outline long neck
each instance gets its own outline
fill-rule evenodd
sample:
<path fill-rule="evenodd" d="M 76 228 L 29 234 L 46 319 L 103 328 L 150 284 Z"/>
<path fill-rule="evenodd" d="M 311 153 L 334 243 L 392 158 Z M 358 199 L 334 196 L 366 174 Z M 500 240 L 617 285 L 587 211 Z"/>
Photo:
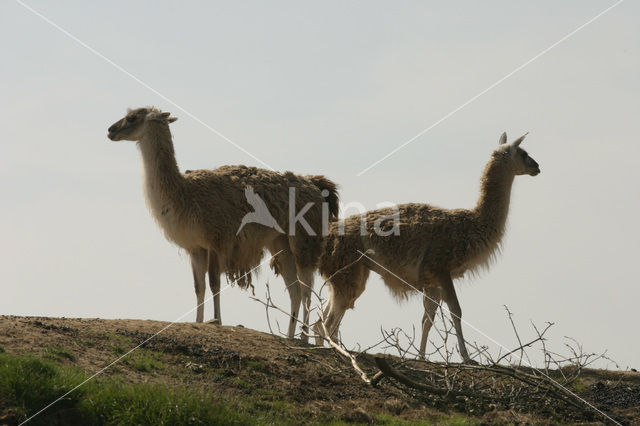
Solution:
<path fill-rule="evenodd" d="M 145 124 L 145 129 L 144 136 L 139 142 L 143 163 L 146 184 L 147 196 L 152 203 L 151 207 L 161 207 L 156 203 L 164 203 L 172 201 L 175 195 L 179 193 L 184 179 L 180 173 L 175 156 L 170 130 L 167 123 L 159 122 L 150 122 Z"/>
<path fill-rule="evenodd" d="M 485 168 L 481 181 L 481 194 L 475 210 L 481 223 L 496 232 L 495 237 L 499 239 L 502 235 L 505 227 L 509 209 L 511 191 L 514 178 L 514 174 L 510 166 L 497 155 L 494 155 Z"/>

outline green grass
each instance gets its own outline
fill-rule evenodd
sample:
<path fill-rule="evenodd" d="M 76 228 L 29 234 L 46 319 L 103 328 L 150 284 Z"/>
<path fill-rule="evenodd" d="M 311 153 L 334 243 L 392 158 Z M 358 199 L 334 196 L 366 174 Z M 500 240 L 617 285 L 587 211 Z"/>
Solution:
<path fill-rule="evenodd" d="M 164 364 L 158 359 L 157 355 L 146 351 L 142 349 L 138 349 L 138 350 L 129 355 L 128 359 L 125 359 L 126 364 L 129 365 L 136 370 L 141 372 L 150 373 L 160 370 L 164 369 Z"/>
<path fill-rule="evenodd" d="M 251 386 L 243 379 L 234 376 L 226 379 L 244 391 L 240 396 L 214 394 L 204 388 L 182 385 L 170 385 L 143 383 L 132 384 L 121 380 L 122 375 L 115 374 L 108 377 L 101 376 L 86 383 L 34 418 L 29 425 L 167 425 L 288 424 L 307 423 L 341 425 L 348 424 L 338 413 L 319 413 L 289 401 L 281 394 L 273 389 Z M 88 376 L 77 368 L 68 366 L 68 358 L 64 348 L 46 349 L 42 358 L 31 355 L 16 355 L 0 352 L 0 412 L 6 416 L 2 419 L 9 424 L 20 423 L 86 380 Z M 418 421 L 405 421 L 388 414 L 370 413 L 372 419 L 383 425 L 418 425 L 433 424 L 466 425 L 475 423 L 462 415 L 440 416 Z M 145 372 L 165 368 L 155 353 L 143 350 L 129 360 L 129 366 L 122 369 L 134 368 Z M 262 370 L 262 365 L 254 364 L 252 370 Z M 12 413 L 13 417 L 6 418 L 7 413 Z"/>
<path fill-rule="evenodd" d="M 44 354 L 45 357 L 55 360 L 64 360 L 75 361 L 75 356 L 69 349 L 56 345 L 49 347 L 45 349 Z"/>
<path fill-rule="evenodd" d="M 184 388 L 180 389 L 168 390 L 162 386 L 146 384 L 128 385 L 110 381 L 99 386 L 99 392 L 89 388 L 90 395 L 82 401 L 79 408 L 84 414 L 82 418 L 94 419 L 95 425 L 104 423 L 129 425 L 148 424 L 158 425 L 165 424 L 214 424 L 247 423 L 252 418 L 243 413 L 235 411 L 225 404 L 201 394 L 192 392 Z"/>
<path fill-rule="evenodd" d="M 423 426 L 435 424 L 442 425 L 460 426 L 475 425 L 480 423 L 470 419 L 462 415 L 455 414 L 450 416 L 438 416 L 430 419 L 418 420 L 406 420 L 400 419 L 389 414 L 379 414 L 374 416 L 376 423 L 389 426 Z"/>
<path fill-rule="evenodd" d="M 471 419 L 461 414 L 457 414 L 449 417 L 440 417 L 441 422 L 452 426 L 458 426 L 477 425 L 481 423 L 477 420 Z"/>
<path fill-rule="evenodd" d="M 247 362 L 247 367 L 251 369 L 252 370 L 264 373 L 268 373 L 269 371 L 268 367 L 262 362 L 260 361 L 250 360 L 248 361 Z"/>
<path fill-rule="evenodd" d="M 244 379 L 240 377 L 236 376 L 235 377 L 231 377 L 227 379 L 228 382 L 232 384 L 236 387 L 240 389 L 251 389 L 253 388 L 252 384 L 248 382 Z"/>
<path fill-rule="evenodd" d="M 112 332 L 106 332 L 103 336 L 108 339 L 116 342 L 126 346 L 130 346 L 133 344 L 131 338 L 127 336 L 123 336 L 123 335 Z"/>
<path fill-rule="evenodd" d="M 130 337 L 111 332 L 106 332 L 103 337 L 111 341 L 113 345 L 112 348 L 113 353 L 118 356 L 122 355 L 135 346 L 134 345 Z"/>
<path fill-rule="evenodd" d="M 112 347 L 112 349 L 113 353 L 118 356 L 125 354 L 128 351 L 120 345 L 118 344 L 117 344 Z"/>
<path fill-rule="evenodd" d="M 30 355 L 16 356 L 4 353 L 0 355 L 0 399 L 5 407 L 14 408 L 19 420 L 23 420 L 29 413 L 34 413 L 59 397 L 67 391 L 82 381 L 83 376 L 75 371 L 65 370 L 63 374 L 60 367 L 50 361 L 40 359 Z M 75 393 L 60 401 L 52 413 L 67 410 L 77 405 L 79 401 L 80 393 Z"/>
<path fill-rule="evenodd" d="M 587 385 L 585 384 L 585 380 L 581 378 L 577 378 L 572 385 L 573 389 L 578 392 L 581 393 L 585 392 L 587 389 Z"/>
<path fill-rule="evenodd" d="M 169 389 L 164 386 L 151 384 L 127 384 L 113 378 L 103 378 L 90 381 L 33 419 L 30 424 L 62 425 L 75 424 L 91 425 L 114 424 L 130 425 L 145 424 L 163 425 L 170 424 L 248 424 L 258 422 L 266 423 L 278 420 L 278 414 L 245 401 L 229 401 L 184 387 L 173 387 Z M 0 352 L 0 410 L 15 413 L 15 422 L 23 421 L 86 379 L 86 375 L 78 370 L 60 365 L 50 360 L 38 358 L 31 355 L 12 355 Z"/>

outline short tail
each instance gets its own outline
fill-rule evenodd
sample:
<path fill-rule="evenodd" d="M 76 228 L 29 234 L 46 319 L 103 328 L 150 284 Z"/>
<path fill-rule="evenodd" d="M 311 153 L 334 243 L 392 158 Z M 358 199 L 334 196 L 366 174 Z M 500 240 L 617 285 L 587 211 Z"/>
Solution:
<path fill-rule="evenodd" d="M 337 220 L 339 212 L 339 199 L 338 188 L 335 183 L 324 176 L 320 175 L 315 176 L 306 176 L 306 178 L 322 191 L 324 192 L 323 195 L 325 200 L 329 206 L 329 212 L 331 220 Z"/>
<path fill-rule="evenodd" d="M 277 260 L 276 257 L 277 256 L 275 256 L 271 258 L 270 263 L 270 267 L 276 276 L 282 275 L 281 274 L 281 272 L 280 265 Z"/>

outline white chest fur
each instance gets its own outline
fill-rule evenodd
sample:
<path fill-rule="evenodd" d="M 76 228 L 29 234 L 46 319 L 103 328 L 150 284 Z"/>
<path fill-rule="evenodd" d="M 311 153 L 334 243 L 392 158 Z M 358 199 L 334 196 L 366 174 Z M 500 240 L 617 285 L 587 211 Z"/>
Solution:
<path fill-rule="evenodd" d="M 176 206 L 169 196 L 159 187 L 158 183 L 151 181 L 145 173 L 143 188 L 146 203 L 151 213 L 155 220 L 164 232 L 166 238 L 170 241 L 185 249 L 194 249 L 200 247 L 206 247 L 206 243 L 204 240 L 204 234 L 198 227 L 185 213 L 187 211 L 184 206 Z"/>

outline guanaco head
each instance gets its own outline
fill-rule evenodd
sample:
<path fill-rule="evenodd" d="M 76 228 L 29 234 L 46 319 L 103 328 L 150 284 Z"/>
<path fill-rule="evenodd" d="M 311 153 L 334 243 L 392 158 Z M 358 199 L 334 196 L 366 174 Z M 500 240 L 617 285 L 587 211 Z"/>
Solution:
<path fill-rule="evenodd" d="M 171 117 L 169 112 L 163 112 L 158 109 L 151 107 L 144 107 L 128 111 L 126 115 L 108 128 L 108 136 L 110 140 L 117 141 L 123 140 L 138 141 L 141 139 L 144 132 L 144 124 L 152 121 L 170 123 L 176 121 L 177 117 Z"/>
<path fill-rule="evenodd" d="M 515 175 L 522 175 L 527 174 L 534 177 L 540 173 L 540 169 L 538 164 L 534 159 L 530 157 L 526 151 L 519 147 L 519 146 L 526 137 L 528 133 L 508 144 L 507 141 L 507 135 L 505 131 L 501 136 L 499 142 L 499 147 L 496 151 L 497 154 L 502 156 L 512 165 Z"/>

